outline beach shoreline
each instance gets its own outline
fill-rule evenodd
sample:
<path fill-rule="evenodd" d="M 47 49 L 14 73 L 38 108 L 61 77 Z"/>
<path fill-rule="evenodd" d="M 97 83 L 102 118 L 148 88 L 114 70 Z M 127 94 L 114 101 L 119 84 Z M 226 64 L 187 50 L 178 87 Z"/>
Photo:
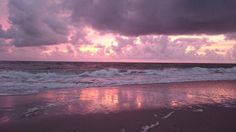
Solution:
<path fill-rule="evenodd" d="M 165 132 L 224 132 L 222 131 L 232 132 L 236 131 L 236 102 L 235 98 L 236 81 L 204 81 L 200 82 L 195 82 L 160 84 L 130 85 L 109 87 L 104 87 L 79 89 L 63 89 L 43 91 L 39 93 L 30 95 L 0 96 L 0 132 L 87 132 L 154 132 L 158 131 Z"/>

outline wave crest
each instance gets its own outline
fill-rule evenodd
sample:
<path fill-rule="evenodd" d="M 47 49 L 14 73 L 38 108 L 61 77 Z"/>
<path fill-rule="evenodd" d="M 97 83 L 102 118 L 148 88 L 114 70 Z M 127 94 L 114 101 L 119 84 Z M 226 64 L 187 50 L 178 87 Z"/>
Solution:
<path fill-rule="evenodd" d="M 72 73 L 50 72 L 43 72 L 35 73 L 24 71 L 0 71 L 0 94 L 4 95 L 8 94 L 20 94 L 33 93 L 38 92 L 45 89 L 68 88 L 76 87 L 80 88 L 89 87 L 98 87 L 119 85 L 134 84 L 139 84 L 162 83 L 176 82 L 199 81 L 224 80 L 236 80 L 236 67 L 230 68 L 208 68 L 194 67 L 192 68 L 174 68 L 152 69 L 131 69 L 123 70 L 115 68 L 109 68 L 101 69 L 93 71 L 87 71 L 80 73 Z"/>

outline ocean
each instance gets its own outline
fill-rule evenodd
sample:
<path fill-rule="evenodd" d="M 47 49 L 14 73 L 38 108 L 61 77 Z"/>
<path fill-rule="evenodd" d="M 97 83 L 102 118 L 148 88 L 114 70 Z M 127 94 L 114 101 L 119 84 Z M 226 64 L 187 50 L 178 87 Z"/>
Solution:
<path fill-rule="evenodd" d="M 0 62 L 0 131 L 7 131 L 2 129 L 5 124 L 10 124 L 15 122 L 24 123 L 24 121 L 31 123 L 33 120 L 41 122 L 42 117 L 47 119 L 55 116 L 56 120 L 47 123 L 52 123 L 57 122 L 58 117 L 67 117 L 70 121 L 70 117 L 79 116 L 83 116 L 97 114 L 108 114 L 112 115 L 116 113 L 129 112 L 133 113 L 142 111 L 166 109 L 165 114 L 156 113 L 148 113 L 151 115 L 141 117 L 140 121 L 145 117 L 147 120 L 159 117 L 160 121 L 165 120 L 170 115 L 178 113 L 179 111 L 190 112 L 198 114 L 210 110 L 212 105 L 214 108 L 222 108 L 227 114 L 228 110 L 236 108 L 236 64 L 194 64 L 172 63 L 117 63 L 111 62 L 107 63 L 91 62 Z M 215 111 L 216 115 L 218 115 L 218 111 Z M 61 126 L 65 124 L 64 120 Z M 171 114 L 167 114 L 172 110 Z M 236 115 L 234 111 L 232 115 Z M 236 121 L 232 120 L 233 124 Z M 228 120 L 226 117 L 224 120 Z"/>
<path fill-rule="evenodd" d="M 162 83 L 183 82 L 207 81 L 224 80 L 236 80 L 236 64 L 215 64 L 171 63 L 131 63 L 109 62 L 12 62 L 2 61 L 0 64 L 0 95 L 20 95 L 37 93 L 44 90 L 56 89 L 79 88 L 101 87 L 126 85 L 139 84 L 148 84 Z"/>

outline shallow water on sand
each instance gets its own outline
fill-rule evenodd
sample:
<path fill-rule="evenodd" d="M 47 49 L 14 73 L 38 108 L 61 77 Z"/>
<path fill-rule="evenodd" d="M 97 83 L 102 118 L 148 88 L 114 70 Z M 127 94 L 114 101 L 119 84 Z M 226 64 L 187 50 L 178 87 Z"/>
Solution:
<path fill-rule="evenodd" d="M 126 111 L 162 108 L 171 108 L 173 109 L 187 106 L 188 107 L 199 105 L 214 104 L 225 107 L 236 107 L 236 81 L 223 81 L 221 82 L 201 82 L 183 83 L 161 84 L 141 85 L 137 85 L 97 88 L 71 89 L 53 90 L 42 92 L 38 94 L 19 96 L 0 96 L 0 124 L 2 123 L 24 118 L 31 118 L 39 116 L 58 115 L 88 114 L 93 113 L 108 113 Z"/>

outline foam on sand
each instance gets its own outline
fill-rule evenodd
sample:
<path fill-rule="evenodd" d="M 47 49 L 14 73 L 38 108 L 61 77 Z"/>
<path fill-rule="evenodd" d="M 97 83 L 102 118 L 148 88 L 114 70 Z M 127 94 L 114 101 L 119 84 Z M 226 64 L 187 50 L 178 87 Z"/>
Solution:
<path fill-rule="evenodd" d="M 37 115 L 40 110 L 40 108 L 36 107 L 32 107 L 34 108 L 30 108 L 22 115 L 25 117 L 30 117 L 34 115 Z"/>
<path fill-rule="evenodd" d="M 146 132 L 152 128 L 154 128 L 154 127 L 159 125 L 160 124 L 158 120 L 156 123 L 148 125 L 146 125 L 142 127 L 142 131 L 140 132 Z"/>
<path fill-rule="evenodd" d="M 194 112 L 203 112 L 203 109 L 196 109 L 194 110 L 192 111 Z"/>
<path fill-rule="evenodd" d="M 173 111 L 169 113 L 163 117 L 162 118 L 162 119 L 166 119 L 170 117 L 174 112 L 175 111 Z"/>
<path fill-rule="evenodd" d="M 29 108 L 26 110 L 27 111 L 23 113 L 23 117 L 30 117 L 38 115 L 39 113 L 49 108 L 54 107 L 57 105 L 55 104 L 50 103 L 48 104 L 47 104 L 43 106 Z"/>
<path fill-rule="evenodd" d="M 226 108 L 236 108 L 236 105 L 230 104 L 224 104 L 223 106 Z"/>

